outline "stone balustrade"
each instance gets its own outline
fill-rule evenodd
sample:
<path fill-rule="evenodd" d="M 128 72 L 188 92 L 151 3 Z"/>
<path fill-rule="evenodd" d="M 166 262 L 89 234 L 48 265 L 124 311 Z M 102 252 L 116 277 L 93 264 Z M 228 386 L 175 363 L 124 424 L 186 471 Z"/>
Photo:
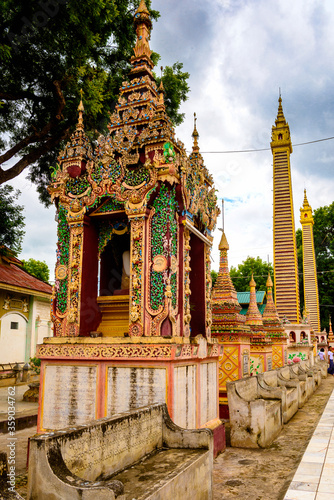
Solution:
<path fill-rule="evenodd" d="M 273 440 L 278 436 L 283 426 L 282 410 L 281 399 L 272 397 L 272 393 L 259 386 L 257 376 L 240 379 L 234 382 L 230 382 L 226 383 L 229 409 L 231 432 L 231 445 L 236 447 L 259 448 L 264 448 L 270 445 Z"/>
<path fill-rule="evenodd" d="M 208 429 L 186 430 L 177 426 L 171 421 L 165 404 L 156 404 L 125 413 L 98 420 L 83 426 L 65 429 L 33 437 L 30 441 L 30 448 L 28 486 L 28 499 L 32 500 L 102 500 L 106 499 L 131 500 L 135 498 L 157 500 L 162 498 L 198 500 L 212 499 L 213 432 Z"/>
<path fill-rule="evenodd" d="M 273 399 L 280 399 L 281 401 L 283 418 L 283 424 L 287 423 L 298 410 L 298 391 L 297 387 L 283 386 L 284 385 L 279 386 L 278 379 L 278 370 L 271 370 L 257 375 L 258 385 L 268 392 L 272 394 Z"/>
<path fill-rule="evenodd" d="M 305 403 L 321 383 L 321 378 L 327 377 L 327 370 L 320 361 L 311 366 L 306 360 L 302 362 L 265 372 L 256 376 L 243 378 L 236 381 L 227 383 L 227 392 L 230 418 L 231 436 L 231 445 L 235 447 L 260 448 L 268 447 L 279 434 L 284 423 L 288 422 L 293 416 Z"/>

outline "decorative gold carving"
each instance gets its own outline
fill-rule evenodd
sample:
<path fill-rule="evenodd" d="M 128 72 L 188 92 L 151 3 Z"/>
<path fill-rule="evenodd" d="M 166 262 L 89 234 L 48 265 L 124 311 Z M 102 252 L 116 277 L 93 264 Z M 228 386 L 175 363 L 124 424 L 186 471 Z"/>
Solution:
<path fill-rule="evenodd" d="M 66 278 L 68 270 L 67 271 L 67 266 L 63 265 L 58 265 L 55 271 L 55 275 L 56 279 L 57 279 L 61 280 Z"/>
<path fill-rule="evenodd" d="M 191 269 L 190 264 L 190 234 L 189 229 L 185 227 L 184 230 L 184 291 L 184 335 L 189 338 L 190 334 L 190 323 L 191 319 L 190 306 L 190 296 L 191 292 L 190 287 L 190 273 Z"/>
<path fill-rule="evenodd" d="M 205 284 L 206 290 L 205 289 L 206 297 L 206 333 L 207 339 L 211 337 L 212 314 L 211 297 L 211 292 L 212 286 L 211 271 L 210 248 L 205 244 L 205 256 L 206 276 L 206 280 Z"/>
<path fill-rule="evenodd" d="M 139 336 L 143 335 L 143 315 L 144 307 L 143 300 L 144 294 L 143 290 L 144 286 L 143 271 L 144 241 L 145 221 L 144 217 L 142 217 L 137 219 L 137 218 L 131 220 L 131 250 L 130 248 L 131 260 L 130 287 L 130 319 L 129 336 Z"/>
<path fill-rule="evenodd" d="M 70 224 L 70 259 L 69 278 L 68 297 L 69 311 L 67 316 L 67 320 L 69 324 L 68 334 L 71 336 L 78 336 L 80 327 L 80 307 L 81 285 L 82 259 L 83 241 L 83 222 L 80 223 Z"/>
<path fill-rule="evenodd" d="M 158 255 L 154 257 L 153 262 L 152 269 L 157 272 L 161 272 L 165 270 L 167 267 L 167 259 L 162 255 Z"/>
<path fill-rule="evenodd" d="M 65 344 L 63 345 L 41 345 L 37 347 L 37 356 L 43 358 L 71 358 L 73 359 L 80 358 L 100 359 L 111 358 L 170 358 L 172 353 L 172 345 L 97 345 L 71 345 Z"/>

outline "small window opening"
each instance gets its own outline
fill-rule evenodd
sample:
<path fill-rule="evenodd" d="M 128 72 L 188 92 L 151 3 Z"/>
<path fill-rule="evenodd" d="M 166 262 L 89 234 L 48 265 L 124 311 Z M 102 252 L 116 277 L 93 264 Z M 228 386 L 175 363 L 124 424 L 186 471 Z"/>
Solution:
<path fill-rule="evenodd" d="M 11 322 L 11 324 L 10 328 L 16 330 L 20 329 L 19 328 L 19 323 L 17 322 Z"/>

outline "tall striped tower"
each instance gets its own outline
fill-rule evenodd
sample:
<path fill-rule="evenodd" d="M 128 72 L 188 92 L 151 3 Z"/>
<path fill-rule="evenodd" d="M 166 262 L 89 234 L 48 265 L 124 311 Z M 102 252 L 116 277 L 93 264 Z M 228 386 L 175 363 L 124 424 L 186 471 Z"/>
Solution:
<path fill-rule="evenodd" d="M 303 257 L 304 296 L 305 307 L 309 312 L 310 323 L 315 333 L 320 332 L 320 322 L 319 299 L 318 292 L 317 271 L 314 247 L 313 226 L 314 223 L 311 206 L 309 204 L 306 194 L 306 189 L 304 189 L 304 198 L 303 205 L 300 209 L 300 220 L 302 227 Z"/>
<path fill-rule="evenodd" d="M 290 156 L 292 149 L 289 126 L 284 117 L 281 97 L 279 97 L 279 104 L 277 117 L 272 128 L 272 139 L 271 146 L 273 157 L 273 231 L 275 300 L 277 311 L 280 317 L 286 316 L 291 323 L 298 324 L 300 320 L 299 286 L 294 216 L 290 164 Z"/>

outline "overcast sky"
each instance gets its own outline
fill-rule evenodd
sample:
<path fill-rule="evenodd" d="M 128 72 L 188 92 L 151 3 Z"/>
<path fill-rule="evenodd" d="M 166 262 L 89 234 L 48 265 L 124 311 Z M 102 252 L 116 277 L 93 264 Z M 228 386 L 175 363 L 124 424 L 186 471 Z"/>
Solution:
<path fill-rule="evenodd" d="M 164 67 L 180 60 L 190 75 L 190 92 L 188 101 L 182 106 L 186 121 L 177 129 L 177 137 L 183 141 L 190 152 L 192 143 L 193 113 L 197 114 L 197 128 L 200 135 L 199 144 L 207 167 L 213 175 L 219 199 L 225 198 L 225 230 L 230 247 L 228 264 L 236 266 L 249 256 L 272 259 L 272 154 L 270 150 L 247 153 L 220 153 L 218 152 L 270 148 L 271 129 L 277 115 L 279 87 L 281 91 L 285 117 L 289 124 L 293 145 L 334 136 L 334 64 L 334 3 L 330 0 L 216 0 L 152 0 L 152 6 L 162 14 L 159 21 L 154 24 L 151 40 L 151 49 L 159 53 Z M 309 202 L 313 209 L 332 203 L 334 190 L 333 162 L 334 158 L 334 139 L 302 146 L 296 146 L 291 156 L 292 181 L 296 228 L 300 227 L 299 210 L 303 201 L 303 192 L 306 187 Z M 38 203 L 34 186 L 23 177 L 12 183 L 23 191 L 20 202 L 25 205 L 26 231 L 21 258 L 33 257 L 47 262 L 53 275 L 56 245 L 56 225 L 54 221 L 55 208 L 46 209 Z M 218 250 L 220 231 L 215 231 L 212 268 L 218 270 L 219 265 Z"/>

